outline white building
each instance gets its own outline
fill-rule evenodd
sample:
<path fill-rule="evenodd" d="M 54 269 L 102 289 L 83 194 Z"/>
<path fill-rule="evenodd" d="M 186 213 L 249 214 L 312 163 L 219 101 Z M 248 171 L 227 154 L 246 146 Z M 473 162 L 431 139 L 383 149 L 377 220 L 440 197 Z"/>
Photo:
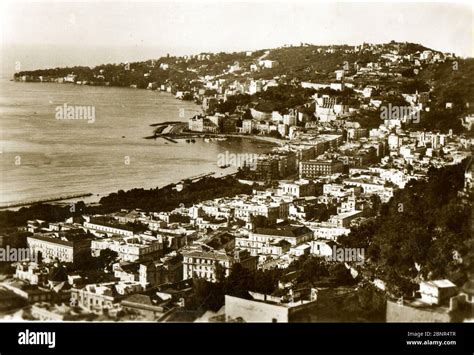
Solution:
<path fill-rule="evenodd" d="M 457 294 L 457 289 L 455 284 L 445 278 L 444 280 L 425 281 L 420 283 L 420 292 L 422 301 L 428 304 L 435 305 L 439 305 L 444 303 L 449 300 L 450 297 Z"/>
<path fill-rule="evenodd" d="M 102 250 L 109 249 L 116 252 L 120 260 L 125 261 L 135 261 L 149 259 L 151 260 L 156 259 L 161 256 L 163 249 L 163 243 L 153 237 L 140 236 L 127 237 L 116 237 L 94 240 L 92 242 L 91 246 L 92 256 L 99 256 Z"/>
<path fill-rule="evenodd" d="M 272 228 L 258 228 L 253 232 L 249 233 L 248 237 L 240 237 L 236 238 L 236 247 L 250 251 L 251 255 L 265 254 L 264 248 L 273 245 L 277 245 L 282 241 L 288 242 L 292 246 L 296 246 L 311 240 L 313 239 L 313 232 L 308 227 L 297 225 L 289 225 L 285 226 Z"/>
<path fill-rule="evenodd" d="M 183 279 L 189 279 L 195 277 L 202 278 L 210 282 L 217 282 L 217 277 L 218 265 L 222 268 L 223 276 L 228 277 L 234 260 L 231 257 L 227 255 L 225 251 L 205 250 L 201 248 L 196 248 L 194 249 L 185 250 L 182 252 L 183 256 Z"/>
<path fill-rule="evenodd" d="M 276 61 L 265 59 L 259 61 L 259 66 L 266 68 L 274 68 L 278 66 L 280 64 Z"/>
<path fill-rule="evenodd" d="M 315 185 L 308 180 L 302 180 L 298 180 L 293 182 L 287 182 L 283 181 L 279 183 L 279 193 L 282 195 L 289 195 L 297 197 L 301 197 L 310 196 L 315 194 Z"/>

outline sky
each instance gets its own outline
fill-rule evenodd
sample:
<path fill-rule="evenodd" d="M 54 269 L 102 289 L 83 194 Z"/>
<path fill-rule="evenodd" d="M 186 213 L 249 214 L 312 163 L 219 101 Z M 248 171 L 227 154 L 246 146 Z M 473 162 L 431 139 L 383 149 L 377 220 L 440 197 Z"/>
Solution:
<path fill-rule="evenodd" d="M 462 57 L 474 56 L 473 38 L 474 34 L 473 5 L 468 2 L 447 3 L 435 2 L 412 3 L 408 2 L 352 2 L 266 1 L 234 1 L 230 0 L 210 1 L 93 1 L 72 2 L 50 1 L 15 2 L 9 0 L 0 2 L 0 20 L 1 62 L 0 69 L 2 73 L 14 71 L 16 63 L 21 63 L 21 70 L 60 66 L 85 65 L 142 60 L 157 58 L 168 53 L 175 55 L 192 54 L 207 51 L 236 51 L 278 47 L 284 44 L 298 44 L 302 42 L 317 44 L 339 44 L 384 43 L 392 40 L 415 42 L 437 50 L 453 52 Z"/>

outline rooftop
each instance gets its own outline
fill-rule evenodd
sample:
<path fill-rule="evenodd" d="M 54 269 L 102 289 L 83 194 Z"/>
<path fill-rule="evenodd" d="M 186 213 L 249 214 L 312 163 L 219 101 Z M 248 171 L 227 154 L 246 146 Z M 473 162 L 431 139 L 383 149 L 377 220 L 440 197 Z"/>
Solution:
<path fill-rule="evenodd" d="M 283 226 L 274 228 L 257 228 L 255 232 L 257 234 L 267 235 L 271 236 L 294 237 L 299 237 L 308 233 L 312 233 L 310 229 L 304 226 L 285 225 L 287 226 Z"/>

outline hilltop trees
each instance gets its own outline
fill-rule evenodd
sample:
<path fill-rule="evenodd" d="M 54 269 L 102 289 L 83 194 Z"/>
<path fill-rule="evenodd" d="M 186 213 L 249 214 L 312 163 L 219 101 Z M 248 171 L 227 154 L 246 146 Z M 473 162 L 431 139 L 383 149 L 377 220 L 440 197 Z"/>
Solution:
<path fill-rule="evenodd" d="M 393 293 L 398 294 L 411 293 L 416 279 L 448 278 L 460 283 L 466 280 L 469 266 L 468 260 L 472 257 L 469 247 L 472 243 L 473 238 L 470 233 L 471 206 L 463 203 L 456 194 L 463 188 L 464 164 L 431 170 L 428 175 L 428 181 L 411 181 L 405 189 L 398 191 L 388 204 L 383 205 L 379 217 L 354 229 L 347 238 L 339 238 L 344 246 L 367 248 L 370 261 L 389 285 L 393 285 Z"/>

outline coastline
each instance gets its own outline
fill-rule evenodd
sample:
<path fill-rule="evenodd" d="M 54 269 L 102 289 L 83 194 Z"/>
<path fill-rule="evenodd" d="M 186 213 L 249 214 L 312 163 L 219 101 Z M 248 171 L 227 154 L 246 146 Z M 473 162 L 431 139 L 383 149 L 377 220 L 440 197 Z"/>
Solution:
<path fill-rule="evenodd" d="M 75 199 L 92 196 L 92 193 L 79 193 L 75 194 L 66 195 L 58 196 L 52 196 L 48 198 L 37 199 L 24 201 L 12 202 L 11 203 L 7 202 L 0 205 L 0 210 L 7 210 L 15 208 L 19 208 L 29 206 L 36 204 L 53 202 L 70 200 Z"/>
<path fill-rule="evenodd" d="M 15 201 L 10 203 L 6 203 L 2 206 L 0 206 L 0 212 L 13 211 L 17 211 L 23 208 L 27 208 L 39 204 L 45 204 L 63 206 L 82 201 L 87 205 L 95 205 L 99 204 L 100 199 L 123 189 L 118 187 L 116 188 L 98 192 L 86 192 L 74 194 L 66 194 L 62 196 L 52 196 L 39 199 L 23 201 Z M 128 188 L 123 188 L 125 192 L 134 189 L 141 189 L 148 190 L 158 188 L 158 189 L 168 185 L 175 185 L 187 180 L 192 180 L 196 181 L 206 176 L 211 176 L 215 178 L 223 178 L 237 174 L 238 167 L 232 165 L 223 169 L 216 165 L 214 168 L 206 173 L 195 175 L 187 176 L 178 180 L 169 180 L 169 182 L 158 185 L 150 186 L 136 186 Z M 244 138 L 254 141 L 260 141 L 266 144 L 273 145 L 282 144 L 271 137 L 234 135 L 215 135 L 214 138 L 225 136 L 231 139 L 240 139 Z M 213 141 L 210 141 L 211 144 L 217 142 Z"/>
<path fill-rule="evenodd" d="M 162 138 L 172 142 L 178 139 L 192 139 L 197 138 L 210 139 L 217 138 L 215 139 L 224 138 L 241 138 L 259 141 L 263 141 L 278 145 L 283 145 L 291 141 L 288 139 L 283 139 L 270 136 L 254 134 L 232 133 L 221 133 L 201 132 L 189 131 L 185 130 L 187 126 L 186 122 L 181 122 L 174 121 L 170 122 L 166 122 L 151 124 L 150 127 L 156 127 L 153 135 L 142 138 L 147 139 L 155 139 Z M 169 131 L 165 133 L 161 133 L 165 130 Z"/>
<path fill-rule="evenodd" d="M 51 190 L 49 195 L 46 191 L 36 190 L 42 194 L 31 194 L 22 199 L 21 197 L 17 199 L 14 194 L 7 200 L 1 203 L 0 207 L 0 211 L 14 211 L 37 204 L 65 205 L 82 201 L 88 204 L 98 203 L 101 198 L 118 191 L 122 189 L 126 191 L 134 189 L 149 189 L 158 188 L 184 180 L 189 178 L 189 172 L 193 173 L 191 168 L 186 171 L 182 179 L 178 171 L 174 177 L 170 176 L 166 179 L 161 179 L 157 184 L 153 184 L 153 180 L 136 182 L 135 186 L 128 184 L 123 186 L 114 184 L 109 184 L 111 188 L 95 189 L 93 184 L 90 186 L 86 185 L 78 186 L 78 189 Z M 254 145 L 248 142 L 246 152 L 254 153 L 266 148 L 268 143 L 268 151 L 272 146 L 284 143 L 280 140 L 269 137 L 252 135 L 232 134 L 199 134 L 196 132 L 188 132 L 180 137 L 180 145 L 184 139 L 194 136 L 201 138 L 210 137 L 209 146 L 219 145 L 224 150 L 232 150 L 233 140 L 238 140 L 243 139 L 250 141 L 262 142 L 263 144 Z M 212 161 L 208 169 L 201 169 L 198 173 L 208 173 L 212 172 L 214 177 L 219 178 L 236 172 L 237 169 L 233 167 L 222 169 L 216 165 L 216 161 Z M 167 92 L 158 91 L 147 95 L 141 91 L 138 95 L 153 96 L 153 94 L 171 99 L 180 102 L 172 94 Z M 31 83 L 32 84 L 46 84 L 45 87 L 57 87 L 61 92 L 63 88 L 54 83 Z M 187 125 L 187 121 L 180 122 L 176 121 L 172 122 L 172 118 L 160 125 L 174 123 Z M 227 138 L 229 141 L 223 144 L 215 138 Z M 193 102 L 189 102 L 197 111 L 201 107 Z M 156 128 L 156 121 L 149 121 L 152 129 Z M 14 85 L 21 84 L 19 87 L 29 83 L 15 82 L 10 83 Z M 112 89 L 132 89 L 127 87 L 108 87 Z M 70 84 L 69 87 L 76 89 L 77 85 Z M 37 108 L 33 106 L 30 111 L 37 110 Z M 17 183 L 22 183 L 20 178 Z M 137 139 L 140 139 L 140 135 L 138 135 Z M 252 147 L 256 148 L 252 152 Z M 192 167 L 192 163 L 187 164 Z M 198 143 L 202 144 L 202 140 Z"/>
<path fill-rule="evenodd" d="M 107 191 L 97 194 L 89 193 L 77 194 L 77 196 L 54 197 L 35 200 L 34 202 L 30 201 L 20 202 L 16 203 L 12 206 L 6 206 L 0 207 L 0 212 L 6 212 L 10 211 L 13 212 L 18 211 L 22 208 L 26 208 L 40 204 L 46 204 L 60 206 L 64 207 L 73 203 L 81 202 L 81 201 L 90 206 L 99 204 L 100 199 L 114 193 L 117 193 L 120 189 L 118 190 Z M 222 179 L 236 174 L 238 169 L 234 166 L 231 166 L 224 169 L 217 170 L 195 176 L 189 176 L 178 181 L 173 181 L 161 186 L 147 187 L 135 187 L 124 191 L 136 189 L 152 190 L 150 189 L 159 189 L 169 185 L 177 185 L 185 181 L 190 181 L 194 182 L 206 177 L 212 177 L 218 179 Z"/>
<path fill-rule="evenodd" d="M 181 132 L 177 133 L 157 134 L 143 138 L 147 139 L 154 139 L 167 137 L 173 139 L 202 138 L 208 137 L 210 138 L 214 137 L 225 138 L 242 138 L 259 141 L 264 141 L 280 145 L 284 145 L 290 141 L 288 140 L 267 136 L 248 134 L 217 133 L 199 132 Z M 170 92 L 159 90 L 158 89 L 152 90 L 145 88 L 136 88 L 124 86 L 100 85 L 77 84 L 73 83 L 61 83 L 53 81 L 28 81 L 27 83 L 48 84 L 75 86 L 86 86 L 112 88 L 126 89 L 135 91 L 136 90 L 155 92 L 160 95 L 164 94 L 177 100 L 182 101 Z M 188 121 L 171 121 L 169 122 L 163 122 L 150 124 L 151 127 L 159 128 L 167 125 L 170 126 L 184 124 Z M 18 83 L 25 83 L 24 81 L 14 79 L 0 78 L 2 80 Z M 188 102 L 192 102 L 202 111 L 201 105 L 192 100 L 185 100 Z"/>

